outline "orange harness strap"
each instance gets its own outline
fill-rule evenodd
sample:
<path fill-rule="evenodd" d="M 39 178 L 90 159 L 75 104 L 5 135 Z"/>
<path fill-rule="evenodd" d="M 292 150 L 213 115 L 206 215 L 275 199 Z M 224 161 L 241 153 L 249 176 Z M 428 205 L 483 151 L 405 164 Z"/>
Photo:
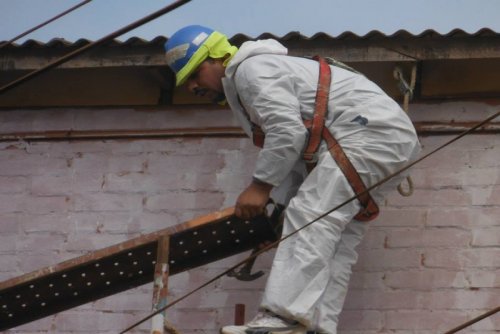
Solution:
<path fill-rule="evenodd" d="M 320 69 L 315 101 L 315 109 L 310 129 L 310 134 L 307 146 L 303 154 L 303 158 L 306 162 L 310 162 L 313 158 L 319 147 L 324 127 L 326 114 L 328 109 L 328 102 L 331 79 L 331 70 L 329 64 L 322 57 L 316 56 L 313 58 L 319 62 Z"/>
<path fill-rule="evenodd" d="M 328 128 L 324 127 L 322 133 L 322 139 L 326 142 L 328 150 L 335 161 L 346 177 L 351 187 L 357 196 L 358 199 L 361 205 L 361 209 L 354 218 L 360 221 L 370 221 L 374 219 L 378 216 L 379 210 L 378 206 L 371 196 L 366 190 L 366 187 L 360 176 L 340 145 L 333 135 L 331 133 Z M 309 120 L 304 120 L 304 124 L 308 129 L 311 122 Z M 311 169 L 314 168 L 314 163 Z"/>
<path fill-rule="evenodd" d="M 369 221 L 374 219 L 378 216 L 379 208 L 369 193 L 360 176 L 340 145 L 328 128 L 325 127 L 325 119 L 328 107 L 329 94 L 331 79 L 330 65 L 322 58 L 317 56 L 313 58 L 319 61 L 320 69 L 316 99 L 315 109 L 312 120 L 304 120 L 304 124 L 310 133 L 309 139 L 305 150 L 303 154 L 303 158 L 308 166 L 314 167 L 314 163 L 311 162 L 315 153 L 316 153 L 322 140 L 326 142 L 329 152 L 337 164 L 344 174 L 355 194 L 359 194 L 357 197 L 361 205 L 361 209 L 354 218 L 360 221 Z M 265 140 L 265 135 L 261 128 L 254 124 L 252 128 L 254 145 L 262 148 Z"/>

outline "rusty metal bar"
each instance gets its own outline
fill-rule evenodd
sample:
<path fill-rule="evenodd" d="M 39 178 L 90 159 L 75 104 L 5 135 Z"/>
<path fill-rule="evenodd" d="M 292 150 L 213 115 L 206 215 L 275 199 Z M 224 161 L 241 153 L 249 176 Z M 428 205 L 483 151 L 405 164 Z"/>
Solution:
<path fill-rule="evenodd" d="M 163 138 L 188 137 L 246 137 L 244 131 L 238 127 L 212 127 L 208 128 L 191 128 L 134 130 L 130 129 L 120 130 L 86 130 L 54 131 L 13 132 L 0 134 L 0 142 L 7 142 L 23 140 L 26 141 L 56 141 L 79 140 L 127 139 L 140 139 Z M 446 135 L 459 133 L 471 127 L 474 123 L 472 122 L 415 122 L 414 124 L 417 131 L 420 135 Z M 500 123 L 496 122 L 485 125 L 475 131 L 475 134 L 489 134 L 500 133 Z"/>
<path fill-rule="evenodd" d="M 234 324 L 238 326 L 244 325 L 245 321 L 245 304 L 236 304 L 235 307 L 235 313 Z"/>
<path fill-rule="evenodd" d="M 155 266 L 153 294 L 153 304 L 152 311 L 154 312 L 168 304 L 167 303 L 169 269 L 168 259 L 169 261 L 169 251 L 170 237 L 167 235 L 162 237 L 158 240 L 157 257 Z M 164 326 L 166 318 L 165 313 L 167 312 L 162 312 L 155 315 L 152 319 L 152 327 L 151 334 L 164 334 Z"/>
<path fill-rule="evenodd" d="M 472 121 L 470 122 L 413 122 L 418 134 L 423 135 L 443 135 L 458 134 L 469 129 L 477 123 Z M 500 133 L 500 122 L 493 122 L 495 123 L 490 123 L 483 126 L 474 131 L 474 134 L 489 134 Z"/>
<path fill-rule="evenodd" d="M 59 14 L 48 20 L 24 32 L 13 38 L 8 41 L 6 41 L 2 44 L 0 44 L 0 49 L 1 49 L 6 46 L 25 36 L 58 19 L 73 11 L 82 6 L 92 1 L 93 0 L 85 0 Z"/>
<path fill-rule="evenodd" d="M 108 130 L 56 131 L 26 132 L 5 133 L 0 135 L 0 142 L 17 141 L 21 140 L 30 141 L 89 140 L 116 139 L 140 139 L 159 138 L 182 137 L 203 137 L 207 136 L 224 137 L 235 137 L 245 136 L 244 131 L 240 128 L 234 127 L 212 127 L 210 128 L 192 128 L 170 129 L 158 129 L 136 130 L 129 129 L 123 130 Z"/>

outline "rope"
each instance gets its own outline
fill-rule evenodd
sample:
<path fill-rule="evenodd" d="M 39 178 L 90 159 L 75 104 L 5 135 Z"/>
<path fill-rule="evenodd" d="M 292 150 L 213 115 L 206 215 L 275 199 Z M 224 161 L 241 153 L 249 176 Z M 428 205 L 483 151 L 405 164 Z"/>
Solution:
<path fill-rule="evenodd" d="M 410 82 L 409 87 L 410 85 L 410 90 L 405 93 L 404 102 L 404 108 L 405 112 L 409 113 L 409 102 L 413 97 L 413 93 L 415 88 L 416 78 L 416 72 L 417 66 L 414 64 L 412 67 Z"/>
<path fill-rule="evenodd" d="M 282 242 L 311 225 L 321 219 L 349 203 L 355 200 L 361 195 L 370 191 L 386 182 L 395 176 L 398 175 L 449 145 L 475 130 L 494 119 L 500 115 L 500 111 L 496 112 L 496 113 L 441 145 L 425 155 L 390 175 L 386 177 L 359 193 L 321 215 L 293 232 L 270 244 L 243 260 L 194 289 L 147 316 L 134 323 L 119 333 L 122 334 L 134 328 L 153 317 L 153 316 L 166 310 L 177 304 L 193 294 L 207 286 L 247 262 L 252 260 L 261 254 L 275 247 Z"/>
<path fill-rule="evenodd" d="M 413 65 L 412 70 L 410 81 L 410 85 L 405 81 L 401 69 L 398 67 L 396 67 L 393 74 L 395 79 L 399 81 L 399 85 L 400 91 L 404 93 L 403 110 L 408 114 L 409 110 L 409 102 L 413 96 L 413 92 L 415 87 L 416 79 L 416 65 Z M 408 175 L 405 179 L 408 185 L 408 189 L 406 190 L 403 189 L 403 182 L 398 185 L 397 188 L 399 194 L 405 197 L 408 197 L 412 195 L 414 190 L 412 177 Z"/>
<path fill-rule="evenodd" d="M 85 0 L 61 13 L 46 21 L 26 31 L 11 39 L 0 44 L 0 49 L 1 49 L 6 46 L 11 44 L 17 40 L 25 36 L 58 19 L 69 13 L 86 4 L 92 1 L 93 0 Z"/>
<path fill-rule="evenodd" d="M 408 185 L 408 189 L 407 190 L 403 189 L 403 180 L 397 187 L 397 191 L 398 189 L 399 194 L 405 197 L 408 197 L 412 195 L 414 190 L 413 183 L 411 176 L 407 176 L 405 179 Z"/>
<path fill-rule="evenodd" d="M 165 333 L 170 334 L 181 334 L 172 324 L 165 319 L 164 322 L 164 329 Z"/>
<path fill-rule="evenodd" d="M 31 72 L 1 87 L 0 88 L 0 94 L 1 94 L 43 73 L 48 70 L 53 68 L 70 60 L 94 47 L 105 43 L 115 38 L 149 22 L 183 5 L 192 0 L 177 0 L 169 5 L 130 24 L 94 42 L 88 44 L 66 55 L 59 58 L 39 69 Z"/>

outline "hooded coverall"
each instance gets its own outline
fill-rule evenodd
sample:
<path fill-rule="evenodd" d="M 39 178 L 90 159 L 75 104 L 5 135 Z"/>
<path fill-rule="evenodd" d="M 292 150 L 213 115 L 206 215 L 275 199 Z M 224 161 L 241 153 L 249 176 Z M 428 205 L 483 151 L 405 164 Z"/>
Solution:
<path fill-rule="evenodd" d="M 312 119 L 319 72 L 318 62 L 310 59 L 288 56 L 287 49 L 274 39 L 244 43 L 227 66 L 223 86 L 228 103 L 245 131 L 251 135 L 251 123 L 260 126 L 266 135 L 263 148 L 259 151 L 253 178 L 274 186 L 272 197 L 287 206 L 282 235 L 287 235 L 353 196 L 353 191 L 323 142 L 316 155 L 317 166 L 308 174 L 301 156 L 309 136 L 302 119 Z M 338 318 L 344 302 L 352 266 L 357 260 L 356 248 L 366 230 L 368 224 L 353 219 L 360 209 L 360 203 L 356 200 L 331 213 L 280 244 L 276 253 L 260 307 L 286 318 L 298 321 L 309 329 L 325 333 L 336 333 Z M 421 150 L 414 127 L 405 112 L 375 84 L 362 75 L 336 66 L 331 66 L 332 77 L 327 114 L 325 124 L 338 141 L 368 187 L 409 163 Z M 370 192 L 378 204 L 383 193 L 398 184 L 404 176 L 400 176 Z"/>

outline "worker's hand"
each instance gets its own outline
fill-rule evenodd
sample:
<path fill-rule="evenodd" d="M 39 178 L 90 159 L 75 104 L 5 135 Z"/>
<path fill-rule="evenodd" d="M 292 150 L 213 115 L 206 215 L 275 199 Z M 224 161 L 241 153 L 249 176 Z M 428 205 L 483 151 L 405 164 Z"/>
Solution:
<path fill-rule="evenodd" d="M 250 219 L 263 213 L 266 205 L 267 205 L 271 191 L 273 186 L 256 180 L 254 180 L 239 196 L 236 203 L 235 208 L 235 215 L 242 219 Z"/>

